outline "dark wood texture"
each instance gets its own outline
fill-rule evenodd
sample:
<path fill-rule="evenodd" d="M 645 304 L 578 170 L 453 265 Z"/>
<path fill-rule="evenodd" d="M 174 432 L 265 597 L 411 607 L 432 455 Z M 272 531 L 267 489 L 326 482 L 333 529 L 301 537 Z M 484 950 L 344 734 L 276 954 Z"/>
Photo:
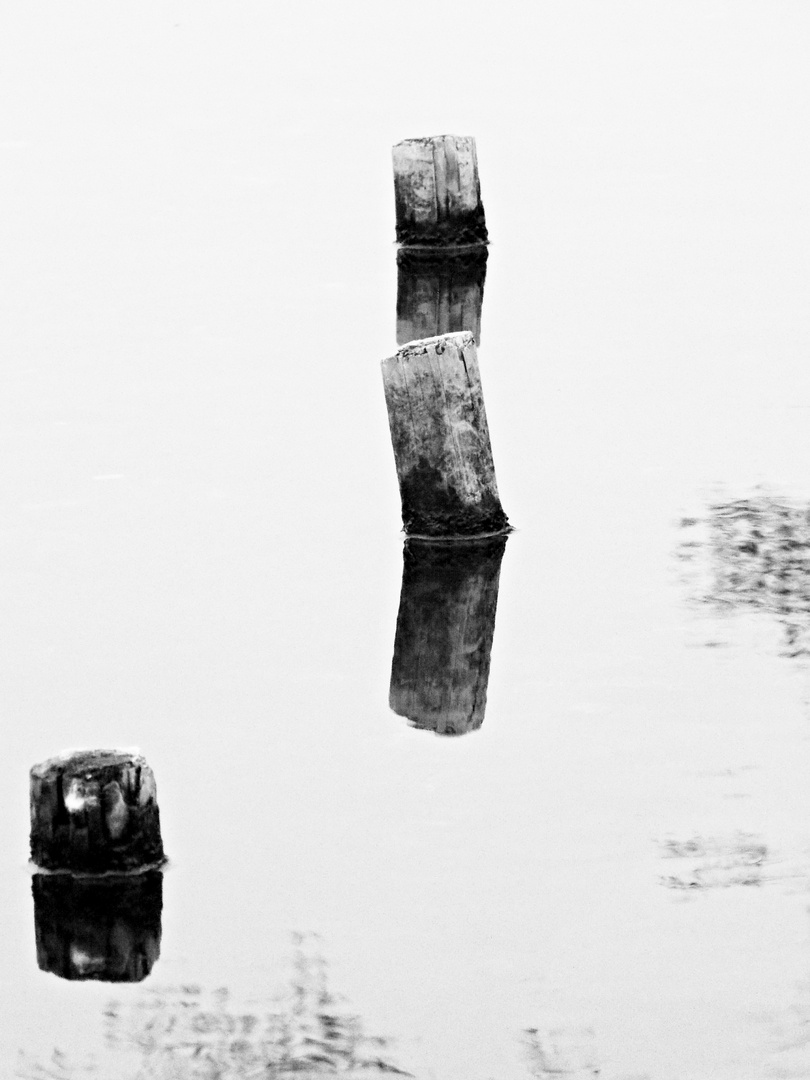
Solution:
<path fill-rule="evenodd" d="M 88 873 L 131 870 L 162 863 L 165 859 L 161 837 L 155 782 L 151 769 L 141 755 L 111 750 L 91 750 L 55 757 L 33 767 L 30 772 L 31 846 L 32 859 L 38 866 Z"/>
<path fill-rule="evenodd" d="M 69 980 L 94 980 L 116 982 L 138 982 L 149 974 L 160 953 L 162 901 L 162 872 L 153 870 L 125 875 L 78 876 L 68 873 L 35 874 L 32 883 L 34 904 L 38 968 Z"/>

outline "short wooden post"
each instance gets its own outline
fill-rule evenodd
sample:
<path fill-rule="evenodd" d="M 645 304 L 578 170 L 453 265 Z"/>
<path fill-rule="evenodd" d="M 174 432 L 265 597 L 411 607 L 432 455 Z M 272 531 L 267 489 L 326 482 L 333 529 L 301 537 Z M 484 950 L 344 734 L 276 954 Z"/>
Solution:
<path fill-rule="evenodd" d="M 483 205 L 481 201 L 475 140 L 467 136 L 444 135 L 404 140 L 393 147 L 397 241 L 409 245 L 462 245 L 487 243 L 487 234 Z"/>
<path fill-rule="evenodd" d="M 161 836 L 155 781 L 151 770 L 142 755 L 114 750 L 90 750 L 56 756 L 35 766 L 30 771 L 31 848 L 33 862 L 44 868 L 89 873 L 120 872 L 162 864 L 165 860 Z"/>
<path fill-rule="evenodd" d="M 163 873 L 157 869 L 124 875 L 75 876 L 71 873 L 36 873 L 32 882 L 34 904 L 38 968 L 69 980 L 95 980 L 113 982 L 138 982 L 149 974 L 160 953 Z"/>
<path fill-rule="evenodd" d="M 480 343 L 480 326 L 487 257 L 487 247 L 480 247 L 463 250 L 400 248 L 397 252 L 398 283 L 397 304 L 397 344 L 401 345 L 412 341 L 466 330 L 472 332 L 476 345 Z"/>
<path fill-rule="evenodd" d="M 407 718 L 412 725 L 446 735 L 462 734 L 480 727 L 484 719 L 498 594 L 500 567 L 507 539 L 506 535 L 483 540 L 453 544 L 406 540 L 403 557 L 403 575 L 390 684 L 389 703 L 392 711 Z"/>
<path fill-rule="evenodd" d="M 501 533 L 509 529 L 508 520 L 502 508 L 498 493 L 473 335 L 465 332 L 411 342 L 382 363 L 384 387 L 401 497 L 404 529 L 408 535 L 432 538 L 471 537 Z"/>

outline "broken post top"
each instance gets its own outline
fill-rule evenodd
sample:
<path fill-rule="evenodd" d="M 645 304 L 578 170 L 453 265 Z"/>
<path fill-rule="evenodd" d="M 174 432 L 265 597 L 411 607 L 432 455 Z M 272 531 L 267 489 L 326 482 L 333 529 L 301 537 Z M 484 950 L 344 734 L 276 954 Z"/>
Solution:
<path fill-rule="evenodd" d="M 72 775 L 78 775 L 84 772 L 94 774 L 111 768 L 117 770 L 126 765 L 146 765 L 145 759 L 136 751 L 108 749 L 65 751 L 34 766 L 30 770 L 31 776 L 41 779 L 53 771 L 68 772 Z"/>
<path fill-rule="evenodd" d="M 381 364 L 392 441 L 401 495 L 403 524 L 407 535 L 451 539 L 491 535 L 510 530 L 499 499 L 474 339 L 469 331 L 410 342 Z"/>
<path fill-rule="evenodd" d="M 404 140 L 393 147 L 397 240 L 404 245 L 440 247 L 487 244 L 488 239 L 483 206 L 481 201 L 475 141 L 471 136 L 442 135 Z"/>

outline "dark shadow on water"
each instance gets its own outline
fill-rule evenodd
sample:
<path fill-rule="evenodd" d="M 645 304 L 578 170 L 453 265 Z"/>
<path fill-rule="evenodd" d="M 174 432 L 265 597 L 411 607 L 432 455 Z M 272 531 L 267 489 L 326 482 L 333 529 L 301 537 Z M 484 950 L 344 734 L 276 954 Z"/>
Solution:
<path fill-rule="evenodd" d="M 408 719 L 413 726 L 445 735 L 459 735 L 480 727 L 484 719 L 498 595 L 500 569 L 507 539 L 506 535 L 482 540 L 439 543 L 409 539 L 404 544 L 402 585 L 390 682 L 389 705 L 394 712 Z"/>
<path fill-rule="evenodd" d="M 810 657 L 810 506 L 763 493 L 747 498 L 710 505 L 707 518 L 682 520 L 683 537 L 678 550 L 678 558 L 689 568 L 685 576 L 693 581 L 693 596 L 702 604 L 711 606 L 717 614 L 735 611 L 763 611 L 774 617 L 783 626 L 784 636 L 780 653 L 789 658 Z"/>
<path fill-rule="evenodd" d="M 481 246 L 461 252 L 442 250 L 400 249 L 397 253 L 398 281 L 397 306 L 397 344 L 402 345 L 408 342 L 454 332 L 471 331 L 478 345 L 480 341 L 481 316 L 488 248 Z"/>
<path fill-rule="evenodd" d="M 366 1035 L 362 1021 L 329 986 L 328 969 L 317 934 L 295 934 L 295 953 L 288 987 L 275 994 L 267 993 L 248 998 L 235 997 L 227 988 L 208 989 L 194 985 L 153 987 L 138 998 L 127 997 L 109 1003 L 103 1015 L 103 1048 L 89 1060 L 80 1061 L 58 1049 L 44 1062 L 23 1054 L 20 1076 L 30 1080 L 78 1080 L 79 1076 L 97 1076 L 106 1080 L 278 1080 L 338 1074 L 349 1080 L 387 1075 L 411 1076 L 392 1062 L 390 1040 Z"/>
<path fill-rule="evenodd" d="M 139 982 L 149 975 L 160 954 L 163 874 L 154 870 L 139 874 L 81 877 L 65 873 L 35 874 L 32 881 L 38 968 L 69 980 L 93 980 L 113 982 Z"/>

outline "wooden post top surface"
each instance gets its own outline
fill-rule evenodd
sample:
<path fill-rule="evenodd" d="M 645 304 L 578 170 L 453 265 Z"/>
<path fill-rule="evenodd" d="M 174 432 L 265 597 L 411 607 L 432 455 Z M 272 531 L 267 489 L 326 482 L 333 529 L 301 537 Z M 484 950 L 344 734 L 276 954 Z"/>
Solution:
<path fill-rule="evenodd" d="M 147 765 L 146 760 L 138 750 L 132 749 L 82 749 L 80 750 L 66 750 L 31 767 L 30 772 L 32 777 L 41 778 L 56 771 L 75 775 L 85 772 L 95 774 L 110 768 L 118 768 L 124 765 Z"/>
<path fill-rule="evenodd" d="M 474 336 L 471 331 L 464 330 L 452 333 L 436 335 L 427 338 L 414 340 L 404 343 L 397 351 L 395 355 L 382 361 L 383 365 L 392 366 L 408 359 L 433 352 L 440 355 L 449 348 L 461 354 L 465 348 L 471 347 L 475 348 Z"/>

